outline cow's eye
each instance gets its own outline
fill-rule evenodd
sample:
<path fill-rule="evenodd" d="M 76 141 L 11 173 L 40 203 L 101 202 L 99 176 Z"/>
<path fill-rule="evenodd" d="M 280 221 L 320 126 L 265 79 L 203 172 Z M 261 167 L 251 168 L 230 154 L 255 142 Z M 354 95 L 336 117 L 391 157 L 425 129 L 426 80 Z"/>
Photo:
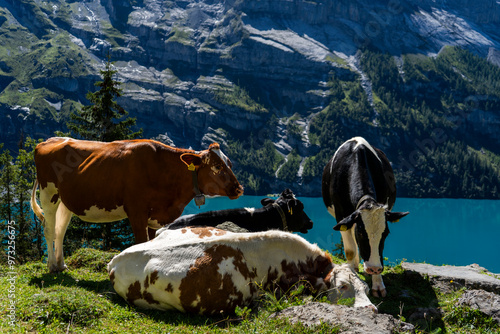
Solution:
<path fill-rule="evenodd" d="M 221 165 L 216 165 L 212 167 L 212 169 L 214 172 L 215 173 L 219 173 L 223 170 L 223 166 Z"/>

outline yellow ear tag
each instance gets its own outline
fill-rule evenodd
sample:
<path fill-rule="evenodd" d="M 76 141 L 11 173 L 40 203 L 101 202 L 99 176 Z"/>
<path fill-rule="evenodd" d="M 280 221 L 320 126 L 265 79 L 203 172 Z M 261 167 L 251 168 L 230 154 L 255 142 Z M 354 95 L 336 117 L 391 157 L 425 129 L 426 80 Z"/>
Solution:
<path fill-rule="evenodd" d="M 347 229 L 348 229 L 346 225 L 342 225 L 340 228 L 340 231 L 347 231 Z"/>
<path fill-rule="evenodd" d="M 192 162 L 189 166 L 188 164 L 188 170 L 193 171 L 197 170 L 196 169 L 194 164 Z"/>
<path fill-rule="evenodd" d="M 293 215 L 293 211 L 291 207 L 289 211 L 290 215 Z"/>
<path fill-rule="evenodd" d="M 393 223 L 399 222 L 399 219 L 396 219 L 398 220 L 393 221 Z"/>

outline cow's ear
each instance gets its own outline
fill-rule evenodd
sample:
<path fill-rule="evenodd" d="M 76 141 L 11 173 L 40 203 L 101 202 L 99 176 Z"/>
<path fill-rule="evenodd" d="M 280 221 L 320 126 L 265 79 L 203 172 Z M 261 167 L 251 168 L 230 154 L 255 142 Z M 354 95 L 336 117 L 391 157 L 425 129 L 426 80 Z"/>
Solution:
<path fill-rule="evenodd" d="M 265 198 L 261 200 L 261 202 L 262 206 L 266 206 L 271 204 L 275 202 L 276 201 L 270 198 Z"/>
<path fill-rule="evenodd" d="M 185 153 L 180 156 L 181 161 L 183 161 L 190 170 L 194 170 L 199 167 L 200 167 L 202 163 L 202 159 L 200 155 L 193 153 Z"/>
<path fill-rule="evenodd" d="M 292 199 L 294 200 L 290 200 L 287 202 L 288 208 L 288 213 L 289 211 L 290 215 L 293 215 L 294 211 L 296 212 L 300 212 L 303 211 L 304 207 L 302 202 L 296 199 Z"/>
<path fill-rule="evenodd" d="M 215 143 L 210 144 L 209 149 L 210 150 L 220 150 L 220 145 L 218 143 L 214 142 Z"/>
<path fill-rule="evenodd" d="M 357 210 L 350 215 L 342 220 L 336 225 L 332 228 L 335 230 L 338 231 L 346 231 L 352 228 L 352 227 L 356 222 L 360 221 L 360 214 L 358 210 Z"/>
<path fill-rule="evenodd" d="M 292 190 L 291 190 L 288 188 L 286 189 L 281 193 L 281 197 L 288 198 L 294 198 L 294 194 L 293 194 Z"/>
<path fill-rule="evenodd" d="M 409 212 L 394 212 L 386 211 L 386 217 L 387 221 L 394 222 L 398 222 L 400 219 L 409 214 Z"/>

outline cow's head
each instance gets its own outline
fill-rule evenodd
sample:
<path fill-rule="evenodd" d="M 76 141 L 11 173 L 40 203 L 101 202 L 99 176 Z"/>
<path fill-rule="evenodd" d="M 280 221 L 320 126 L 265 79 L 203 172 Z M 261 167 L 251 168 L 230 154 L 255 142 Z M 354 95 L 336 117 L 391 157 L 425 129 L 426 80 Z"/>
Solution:
<path fill-rule="evenodd" d="M 292 232 L 296 232 L 307 233 L 307 231 L 313 227 L 313 223 L 304 211 L 304 205 L 300 200 L 296 199 L 294 194 L 290 189 L 286 189 L 281 193 L 280 197 L 275 200 L 269 198 L 265 198 L 260 201 L 263 206 L 274 205 L 278 205 L 285 217 L 287 225 L 288 231 Z"/>
<path fill-rule="evenodd" d="M 377 308 L 372 304 L 368 297 L 369 288 L 367 284 L 359 278 L 359 277 L 347 263 L 342 265 L 335 265 L 329 274 L 325 278 L 330 287 L 327 296 L 330 302 L 337 303 L 341 299 L 345 299 L 354 298 L 354 307 L 368 307 L 377 313 Z"/>
<path fill-rule="evenodd" d="M 213 196 L 226 196 L 234 200 L 243 194 L 243 188 L 239 183 L 232 170 L 232 163 L 221 150 L 219 144 L 213 143 L 208 147 L 210 148 L 199 153 L 185 153 L 181 155 L 181 159 L 187 166 L 191 170 L 197 172 L 198 187 L 202 194 Z"/>
<path fill-rule="evenodd" d="M 360 204 L 358 208 L 350 215 L 339 222 L 334 228 L 334 230 L 341 231 L 349 231 L 354 225 L 354 234 L 361 258 L 364 260 L 364 269 L 367 274 L 381 274 L 383 270 L 383 252 L 385 240 L 389 233 L 387 221 L 396 222 L 401 218 L 410 213 L 408 212 L 392 212 L 388 210 L 386 205 L 382 205 L 376 202 L 373 198 L 369 198 Z"/>

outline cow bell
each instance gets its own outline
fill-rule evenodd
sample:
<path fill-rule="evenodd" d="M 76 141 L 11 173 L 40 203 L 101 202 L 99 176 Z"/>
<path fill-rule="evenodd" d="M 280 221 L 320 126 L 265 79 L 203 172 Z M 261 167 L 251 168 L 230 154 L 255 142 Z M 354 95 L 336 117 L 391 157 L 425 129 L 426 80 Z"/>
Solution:
<path fill-rule="evenodd" d="M 195 203 L 199 208 L 200 206 L 205 204 L 205 196 L 202 194 L 198 194 L 196 195 L 195 195 L 194 199 Z"/>

